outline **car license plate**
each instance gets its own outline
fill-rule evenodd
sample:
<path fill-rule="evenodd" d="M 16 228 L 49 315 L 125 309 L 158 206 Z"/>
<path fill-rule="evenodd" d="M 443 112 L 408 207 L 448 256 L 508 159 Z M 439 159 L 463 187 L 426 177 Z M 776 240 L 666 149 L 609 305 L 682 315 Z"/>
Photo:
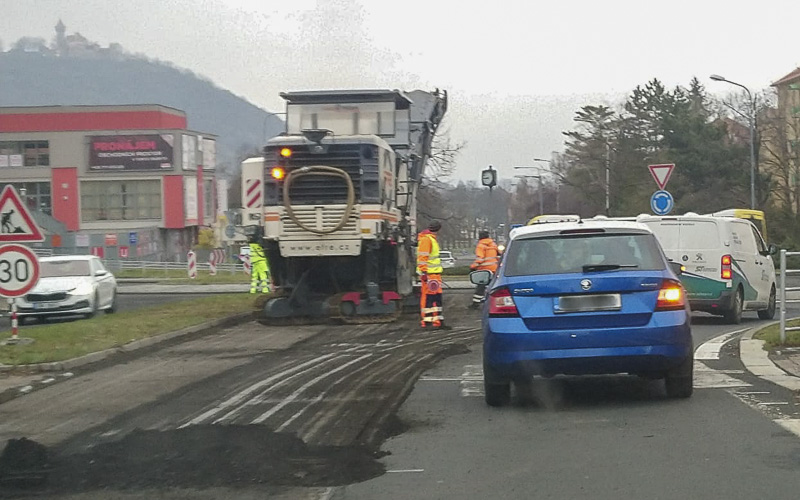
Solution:
<path fill-rule="evenodd" d="M 580 312 L 601 311 L 612 311 L 621 309 L 621 298 L 620 294 L 593 294 L 591 295 L 582 295 L 564 296 L 556 297 L 554 305 L 554 313 Z"/>
<path fill-rule="evenodd" d="M 54 303 L 34 303 L 33 306 L 34 309 L 39 310 L 49 309 L 53 309 L 58 307 L 58 305 Z"/>

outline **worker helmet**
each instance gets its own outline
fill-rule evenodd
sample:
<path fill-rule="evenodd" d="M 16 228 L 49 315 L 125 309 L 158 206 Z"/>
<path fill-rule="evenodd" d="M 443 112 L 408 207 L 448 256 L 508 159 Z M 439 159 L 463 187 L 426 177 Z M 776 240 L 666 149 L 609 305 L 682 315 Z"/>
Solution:
<path fill-rule="evenodd" d="M 433 232 L 436 232 L 440 230 L 442 226 L 441 222 L 437 220 L 434 220 L 429 224 L 428 229 Z"/>
<path fill-rule="evenodd" d="M 485 239 L 490 237 L 490 234 L 488 230 L 484 229 L 483 229 L 479 231 L 479 239 Z"/>

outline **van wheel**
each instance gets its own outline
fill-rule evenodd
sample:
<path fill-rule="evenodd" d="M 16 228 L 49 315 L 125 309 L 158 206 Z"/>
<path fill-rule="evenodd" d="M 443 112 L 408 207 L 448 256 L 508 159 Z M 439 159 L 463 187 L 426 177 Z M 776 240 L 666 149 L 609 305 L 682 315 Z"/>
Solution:
<path fill-rule="evenodd" d="M 774 318 L 776 310 L 776 289 L 773 283 L 771 290 L 767 309 L 761 310 L 758 311 L 758 318 L 765 320 L 770 320 Z"/>
<path fill-rule="evenodd" d="M 743 292 L 741 288 L 738 288 L 736 293 L 730 310 L 726 311 L 724 317 L 727 322 L 733 324 L 737 324 L 741 323 L 743 307 Z"/>

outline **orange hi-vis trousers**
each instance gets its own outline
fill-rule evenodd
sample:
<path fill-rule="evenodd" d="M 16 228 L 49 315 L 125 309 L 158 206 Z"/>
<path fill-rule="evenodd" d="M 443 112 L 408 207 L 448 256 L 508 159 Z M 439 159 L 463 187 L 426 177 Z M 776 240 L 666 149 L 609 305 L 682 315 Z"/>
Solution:
<path fill-rule="evenodd" d="M 442 327 L 443 315 L 442 288 L 441 274 L 429 274 L 427 280 L 422 282 L 420 310 L 421 310 L 421 325 L 423 328 L 430 327 Z"/>

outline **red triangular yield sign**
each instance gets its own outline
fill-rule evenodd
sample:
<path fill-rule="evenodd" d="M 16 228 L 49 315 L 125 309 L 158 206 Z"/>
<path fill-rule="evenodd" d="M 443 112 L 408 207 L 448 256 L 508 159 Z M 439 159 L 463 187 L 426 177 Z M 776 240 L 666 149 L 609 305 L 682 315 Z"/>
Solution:
<path fill-rule="evenodd" d="M 33 219 L 27 208 L 23 203 L 15 189 L 10 185 L 7 184 L 0 195 L 0 243 L 17 242 L 40 242 L 45 240 L 44 235 Z"/>
<path fill-rule="evenodd" d="M 660 190 L 664 189 L 668 181 L 675 166 L 674 164 L 661 164 L 657 165 L 649 165 L 648 167 L 652 176 L 654 179 Z"/>

